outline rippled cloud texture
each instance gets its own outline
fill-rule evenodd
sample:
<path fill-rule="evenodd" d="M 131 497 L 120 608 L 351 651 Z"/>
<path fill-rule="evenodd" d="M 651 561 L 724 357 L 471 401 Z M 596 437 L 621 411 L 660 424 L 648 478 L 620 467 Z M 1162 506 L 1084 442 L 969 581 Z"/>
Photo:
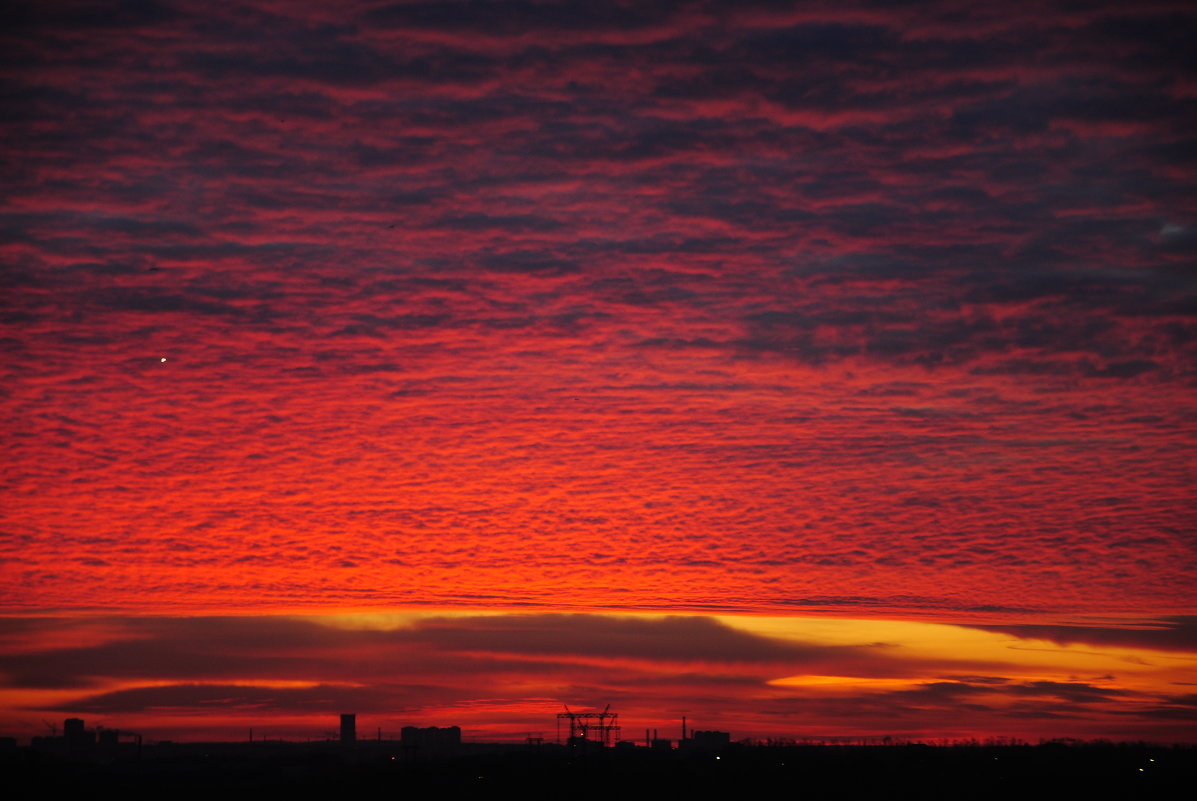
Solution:
<path fill-rule="evenodd" d="M 1197 20 L 1188 3 L 522 2 L 144 2 L 9 3 L 4 12 L 0 377 L 5 407 L 0 601 L 11 615 L 81 610 L 165 614 L 429 607 L 847 614 L 978 622 L 1069 646 L 1067 626 L 1114 614 L 1152 621 L 1195 611 L 1194 495 L 1197 215 Z"/>

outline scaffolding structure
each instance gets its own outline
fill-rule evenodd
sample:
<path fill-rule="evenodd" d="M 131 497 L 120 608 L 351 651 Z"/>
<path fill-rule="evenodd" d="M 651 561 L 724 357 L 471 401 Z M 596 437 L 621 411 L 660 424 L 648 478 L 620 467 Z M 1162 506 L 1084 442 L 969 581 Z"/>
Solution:
<path fill-rule="evenodd" d="M 604 747 L 608 747 L 618 740 L 620 732 L 617 713 L 610 712 L 610 704 L 601 712 L 573 712 L 565 705 L 565 712 L 557 714 L 557 742 L 561 743 L 562 720 L 569 721 L 569 737 L 567 743 L 571 745 L 595 744 Z"/>

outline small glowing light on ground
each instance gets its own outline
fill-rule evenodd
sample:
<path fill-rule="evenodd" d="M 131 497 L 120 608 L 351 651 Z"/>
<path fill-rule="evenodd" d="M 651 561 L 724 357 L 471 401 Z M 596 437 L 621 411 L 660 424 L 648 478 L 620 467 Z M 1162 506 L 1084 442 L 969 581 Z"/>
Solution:
<path fill-rule="evenodd" d="M 167 358 L 165 357 L 161 357 L 160 359 L 160 363 L 165 363 L 167 360 Z"/>

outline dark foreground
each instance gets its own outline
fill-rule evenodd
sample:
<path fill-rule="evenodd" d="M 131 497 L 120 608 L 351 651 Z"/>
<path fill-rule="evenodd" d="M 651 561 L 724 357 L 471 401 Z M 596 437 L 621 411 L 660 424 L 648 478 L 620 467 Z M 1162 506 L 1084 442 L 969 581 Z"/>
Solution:
<path fill-rule="evenodd" d="M 796 799 L 1122 799 L 1185 798 L 1197 784 L 1197 748 L 1126 744 L 1010 746 L 733 746 L 717 753 L 654 752 L 646 749 L 576 752 L 550 745 L 536 749 L 473 745 L 456 754 L 406 754 L 384 742 L 349 751 L 334 744 L 258 744 L 159 745 L 97 759 L 19 749 L 0 758 L 8 799 L 82 798 L 94 793 L 123 799 L 144 798 L 343 798 L 350 793 L 369 793 L 373 799 L 409 798 L 423 794 L 458 795 L 512 791 L 534 798 L 557 794 L 568 799 L 717 798 L 739 799 L 778 795 Z"/>

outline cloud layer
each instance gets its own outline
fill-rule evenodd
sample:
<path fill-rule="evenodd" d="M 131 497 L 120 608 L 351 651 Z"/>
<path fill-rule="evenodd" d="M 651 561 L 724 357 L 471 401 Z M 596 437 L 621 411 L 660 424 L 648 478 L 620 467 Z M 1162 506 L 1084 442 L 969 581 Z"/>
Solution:
<path fill-rule="evenodd" d="M 732 730 L 736 736 L 953 738 L 976 737 L 1095 737 L 1184 740 L 1197 714 L 1190 682 L 1197 650 L 1059 647 L 1033 638 L 1013 638 L 937 624 L 895 629 L 889 642 L 871 641 L 859 622 L 788 618 L 785 631 L 754 631 L 753 619 L 717 620 L 700 616 L 502 615 L 411 616 L 400 622 L 369 618 L 175 618 L 7 619 L 0 628 L 0 724 L 22 737 L 37 732 L 40 718 L 80 715 L 92 724 L 138 730 L 149 737 L 239 739 L 248 727 L 291 737 L 323 737 L 341 712 L 355 710 L 364 729 L 394 733 L 403 725 L 462 725 L 469 737 L 520 739 L 529 731 L 552 733 L 562 703 L 578 708 L 613 706 L 631 739 L 646 727 L 672 732 L 683 714 L 699 727 Z"/>
<path fill-rule="evenodd" d="M 1191 50 L 1197 19 L 1182 2 L 1037 4 L 1034 11 L 973 4 L 528 2 L 162 3 L 15 3 L 7 11 L 2 205 L 4 448 L 0 597 L 8 609 L 292 608 L 434 604 L 592 608 L 879 611 L 948 616 L 1005 612 L 1186 614 L 1194 609 L 1193 480 L 1195 77 Z"/>

